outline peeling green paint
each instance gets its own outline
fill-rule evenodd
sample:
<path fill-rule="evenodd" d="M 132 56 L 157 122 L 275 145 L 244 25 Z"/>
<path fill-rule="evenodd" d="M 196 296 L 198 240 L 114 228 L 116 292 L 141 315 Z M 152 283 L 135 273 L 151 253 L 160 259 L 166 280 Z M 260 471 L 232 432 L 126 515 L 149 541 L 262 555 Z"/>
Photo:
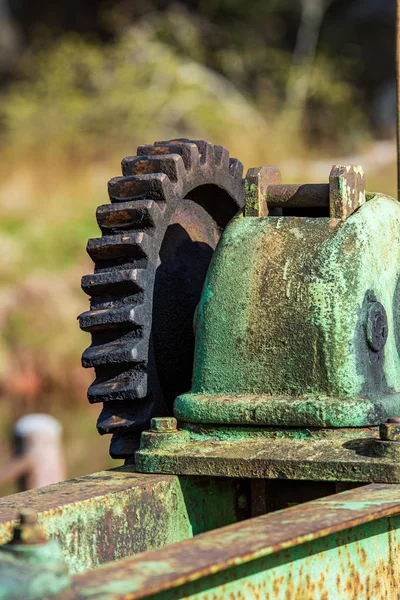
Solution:
<path fill-rule="evenodd" d="M 377 194 L 345 220 L 322 218 L 275 217 L 235 219 L 224 232 L 210 266 L 196 318 L 196 349 L 191 396 L 182 395 L 176 404 L 180 419 L 190 421 L 193 410 L 184 408 L 195 394 L 217 400 L 219 396 L 262 396 L 264 400 L 280 406 L 275 424 L 305 425 L 308 417 L 310 425 L 324 425 L 320 414 L 327 414 L 326 424 L 337 426 L 377 425 L 383 416 L 400 414 L 400 360 L 395 332 L 398 327 L 398 284 L 400 271 L 400 206 L 396 200 Z M 385 346 L 381 353 L 372 352 L 368 346 L 365 330 L 366 309 L 373 296 L 384 306 L 387 316 L 389 334 Z M 292 420 L 288 424 L 282 400 L 291 397 L 286 410 Z M 329 398 L 340 401 L 335 403 L 329 416 Z M 353 401 L 340 408 L 341 398 Z M 236 407 L 227 405 L 225 410 L 234 412 Z M 274 413 L 272 405 L 264 411 Z"/>
<path fill-rule="evenodd" d="M 397 600 L 400 581 L 398 565 L 400 554 L 399 486 L 370 485 L 268 514 L 212 532 L 164 549 L 129 558 L 76 577 L 72 587 L 73 598 L 94 598 L 104 600 L 136 600 L 147 598 L 156 600 L 175 600 L 186 597 L 195 600 L 261 598 L 268 600 L 282 600 L 286 598 L 302 600 L 372 599 Z M 59 600 L 67 600 L 67 594 L 60 594 Z"/>
<path fill-rule="evenodd" d="M 11 538 L 16 513 L 27 506 L 36 511 L 47 537 L 58 541 L 70 574 L 79 573 L 107 562 L 183 540 L 204 531 L 237 521 L 237 483 L 222 478 L 215 481 L 207 477 L 182 477 L 138 474 L 128 467 L 122 467 L 110 471 L 106 471 L 0 499 L 0 542 L 8 542 Z M 219 510 L 222 502 L 224 510 Z"/>

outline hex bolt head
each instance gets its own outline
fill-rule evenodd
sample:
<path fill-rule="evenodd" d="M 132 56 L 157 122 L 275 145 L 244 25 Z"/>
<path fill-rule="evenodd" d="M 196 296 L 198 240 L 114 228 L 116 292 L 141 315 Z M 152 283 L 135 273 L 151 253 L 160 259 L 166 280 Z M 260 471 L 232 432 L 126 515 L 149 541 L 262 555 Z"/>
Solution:
<path fill-rule="evenodd" d="M 380 439 L 384 441 L 400 442 L 400 419 L 397 417 L 390 419 L 386 422 L 380 424 L 379 429 Z"/>
<path fill-rule="evenodd" d="M 177 430 L 177 420 L 173 417 L 155 417 L 157 418 L 152 418 L 150 423 L 151 427 L 151 431 L 161 433 L 175 431 Z"/>

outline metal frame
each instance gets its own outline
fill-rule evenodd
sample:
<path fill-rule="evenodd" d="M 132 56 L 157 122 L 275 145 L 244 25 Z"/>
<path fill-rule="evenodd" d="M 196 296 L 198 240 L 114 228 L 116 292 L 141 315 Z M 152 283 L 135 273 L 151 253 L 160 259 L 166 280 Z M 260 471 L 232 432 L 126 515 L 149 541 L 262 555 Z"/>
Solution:
<path fill-rule="evenodd" d="M 213 598 L 250 598 L 331 599 L 346 598 L 391 600 L 398 597 L 400 574 L 397 566 L 400 556 L 400 485 L 372 485 L 367 486 L 255 518 L 211 532 L 166 548 L 126 559 L 74 578 L 72 587 L 74 599 L 93 598 L 100 600 L 129 600 L 149 598 L 164 600 L 187 598 L 202 600 Z M 60 600 L 70 598 L 66 593 L 56 597 Z"/>
<path fill-rule="evenodd" d="M 372 484 L 239 522 L 250 514 L 250 482 L 231 479 L 201 478 L 137 474 L 124 467 L 0 499 L 0 541 L 10 539 L 17 512 L 27 504 L 35 509 L 47 533 L 59 541 L 71 575 L 75 573 L 69 589 L 51 597 L 58 600 L 81 600 L 85 598 L 104 600 L 151 598 L 162 600 L 193 598 L 204 600 L 211 598 L 313 599 L 317 598 L 392 599 L 399 597 L 400 573 L 397 567 L 400 556 L 400 484 Z M 110 560 L 115 561 L 91 570 L 96 566 Z"/>

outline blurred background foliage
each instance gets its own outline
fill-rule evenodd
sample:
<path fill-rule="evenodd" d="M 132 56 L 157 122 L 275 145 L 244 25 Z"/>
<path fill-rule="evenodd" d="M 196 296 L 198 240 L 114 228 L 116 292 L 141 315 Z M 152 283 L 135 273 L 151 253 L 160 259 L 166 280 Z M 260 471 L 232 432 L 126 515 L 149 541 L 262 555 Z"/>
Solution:
<path fill-rule="evenodd" d="M 65 427 L 69 476 L 107 467 L 107 442 L 98 437 L 94 426 L 99 407 L 87 406 L 86 389 L 93 376 L 80 367 L 80 355 L 90 338 L 79 331 L 75 317 L 87 307 L 87 300 L 78 286 L 81 275 L 93 269 L 84 251 L 87 238 L 96 236 L 95 207 L 107 202 L 106 181 L 118 173 L 121 157 L 134 153 L 138 144 L 176 137 L 203 138 L 225 146 L 248 167 L 264 164 L 279 164 L 285 181 L 326 181 L 332 163 L 361 162 L 366 167 L 368 186 L 393 195 L 395 188 L 395 35 L 395 1 L 391 0 L 211 0 L 171 2 L 167 0 L 134 0 L 100 1 L 0 0 L 0 131 L 1 141 L 0 182 L 0 277 L 0 425 L 3 461 L 7 461 L 7 433 L 13 420 L 26 412 L 47 411 L 61 419 Z"/>

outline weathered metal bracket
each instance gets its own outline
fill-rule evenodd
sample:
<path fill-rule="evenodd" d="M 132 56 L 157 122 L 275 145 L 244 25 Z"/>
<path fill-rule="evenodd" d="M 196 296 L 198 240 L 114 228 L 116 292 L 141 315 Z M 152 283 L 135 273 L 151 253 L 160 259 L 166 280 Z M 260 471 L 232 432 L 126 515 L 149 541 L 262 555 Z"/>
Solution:
<path fill-rule="evenodd" d="M 246 175 L 245 184 L 245 216 L 251 216 L 264 217 L 277 209 L 326 209 L 326 215 L 333 219 L 345 220 L 366 201 L 365 184 L 365 176 L 362 166 L 356 165 L 339 166 L 335 164 L 331 170 L 328 184 L 280 184 L 281 174 L 278 168 L 273 166 L 267 166 L 249 169 Z"/>

